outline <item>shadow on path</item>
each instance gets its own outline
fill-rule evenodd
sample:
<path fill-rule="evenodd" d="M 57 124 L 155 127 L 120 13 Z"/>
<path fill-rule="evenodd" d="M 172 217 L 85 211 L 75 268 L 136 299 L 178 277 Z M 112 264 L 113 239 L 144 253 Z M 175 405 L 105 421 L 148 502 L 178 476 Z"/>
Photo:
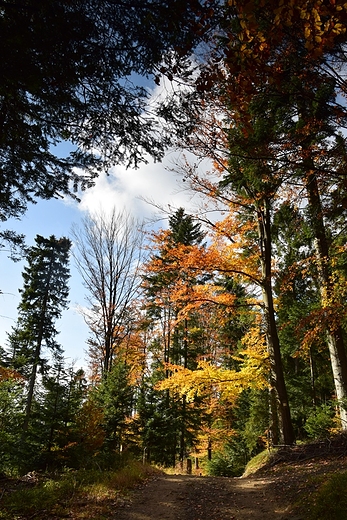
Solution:
<path fill-rule="evenodd" d="M 114 518 L 118 520 L 288 520 L 300 520 L 288 514 L 286 505 L 278 503 L 275 492 L 270 479 L 254 478 L 249 479 L 214 477 L 202 477 L 179 475 L 165 475 L 156 478 L 147 483 L 143 488 L 134 492 L 129 499 L 116 509 Z"/>

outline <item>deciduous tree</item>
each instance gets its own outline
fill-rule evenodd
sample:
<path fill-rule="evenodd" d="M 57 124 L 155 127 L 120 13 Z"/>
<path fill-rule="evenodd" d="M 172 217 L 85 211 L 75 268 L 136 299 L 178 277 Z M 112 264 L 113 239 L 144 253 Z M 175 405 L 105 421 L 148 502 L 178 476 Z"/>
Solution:
<path fill-rule="evenodd" d="M 118 214 L 114 208 L 112 213 L 108 216 L 100 212 L 94 215 L 90 215 L 83 220 L 81 228 L 74 227 L 72 233 L 75 247 L 74 256 L 76 264 L 88 293 L 86 297 L 89 307 L 84 313 L 85 319 L 90 329 L 91 335 L 90 341 L 91 351 L 99 364 L 99 368 L 102 374 L 106 376 L 111 369 L 121 343 L 133 332 L 133 323 L 132 314 L 135 300 L 139 297 L 140 271 L 143 252 L 142 246 L 143 236 L 141 229 L 141 223 L 125 212 Z"/>

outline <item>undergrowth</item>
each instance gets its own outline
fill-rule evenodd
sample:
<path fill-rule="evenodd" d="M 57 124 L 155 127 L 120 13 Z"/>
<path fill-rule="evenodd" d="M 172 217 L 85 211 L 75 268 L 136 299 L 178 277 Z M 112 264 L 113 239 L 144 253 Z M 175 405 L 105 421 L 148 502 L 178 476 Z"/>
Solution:
<path fill-rule="evenodd" d="M 310 499 L 310 511 L 308 520 L 346 520 L 347 510 L 347 472 L 332 474 L 318 489 Z"/>
<path fill-rule="evenodd" d="M 4 492 L 0 512 L 0 520 L 26 519 L 35 515 L 35 519 L 47 519 L 47 517 L 64 518 L 68 512 L 74 511 L 74 518 L 79 519 L 86 518 L 96 520 L 106 518 L 110 508 L 114 505 L 121 494 L 133 488 L 156 472 L 152 467 L 136 462 L 130 462 L 127 466 L 116 471 L 84 470 L 68 470 L 58 475 L 52 476 L 41 476 L 36 483 L 29 483 L 18 481 L 13 481 L 9 488 Z"/>

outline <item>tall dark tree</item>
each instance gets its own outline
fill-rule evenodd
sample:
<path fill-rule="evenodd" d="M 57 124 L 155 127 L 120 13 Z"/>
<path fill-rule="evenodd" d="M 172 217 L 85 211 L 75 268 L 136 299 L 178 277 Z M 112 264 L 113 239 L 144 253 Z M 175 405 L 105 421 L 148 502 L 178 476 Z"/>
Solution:
<path fill-rule="evenodd" d="M 41 0 L 1 1 L 0 22 L 0 44 L 2 51 L 0 76 L 0 220 L 19 215 L 25 210 L 28 202 L 40 197 L 46 199 L 70 193 L 78 187 L 87 188 L 102 167 L 119 162 L 135 165 L 147 155 L 160 158 L 163 152 L 164 143 L 147 104 L 148 92 L 136 78 L 158 74 L 169 68 L 162 65 L 172 59 L 180 69 L 183 64 L 180 57 L 188 52 L 201 37 L 196 29 L 209 26 L 210 0 L 121 1 L 93 0 L 87 1 Z M 70 143 L 71 152 L 64 157 L 56 146 L 62 142 Z"/>
<path fill-rule="evenodd" d="M 56 341 L 57 331 L 55 327 L 56 320 L 60 318 L 63 310 L 67 307 L 69 270 L 69 252 L 71 244 L 70 240 L 64 237 L 57 239 L 54 235 L 47 239 L 37 234 L 35 239 L 36 245 L 30 248 L 27 257 L 28 266 L 24 268 L 23 275 L 24 285 L 21 291 L 21 301 L 18 307 L 19 315 L 16 326 L 9 336 L 9 341 L 12 351 L 13 364 L 17 366 L 18 370 L 22 370 L 29 378 L 24 425 L 22 426 L 25 432 L 28 428 L 33 399 L 38 367 L 46 365 L 43 356 L 43 349 L 47 348 L 54 352 L 62 349 Z"/>

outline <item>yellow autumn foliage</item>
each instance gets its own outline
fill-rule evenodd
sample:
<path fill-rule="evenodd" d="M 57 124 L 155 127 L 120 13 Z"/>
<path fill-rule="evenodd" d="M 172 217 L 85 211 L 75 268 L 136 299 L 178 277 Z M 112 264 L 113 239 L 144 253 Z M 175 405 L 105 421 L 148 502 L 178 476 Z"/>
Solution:
<path fill-rule="evenodd" d="M 250 346 L 241 353 L 237 359 L 240 360 L 240 370 L 229 369 L 219 366 L 214 365 L 210 361 L 202 360 L 199 362 L 196 370 L 191 370 L 178 365 L 168 364 L 167 367 L 171 374 L 170 378 L 160 381 L 157 388 L 162 390 L 167 389 L 177 395 L 186 396 L 187 402 L 192 401 L 197 397 L 204 397 L 217 394 L 221 400 L 234 403 L 241 392 L 248 388 L 262 389 L 268 385 L 267 375 L 268 371 L 267 358 L 263 343 L 257 347 L 256 351 Z"/>

